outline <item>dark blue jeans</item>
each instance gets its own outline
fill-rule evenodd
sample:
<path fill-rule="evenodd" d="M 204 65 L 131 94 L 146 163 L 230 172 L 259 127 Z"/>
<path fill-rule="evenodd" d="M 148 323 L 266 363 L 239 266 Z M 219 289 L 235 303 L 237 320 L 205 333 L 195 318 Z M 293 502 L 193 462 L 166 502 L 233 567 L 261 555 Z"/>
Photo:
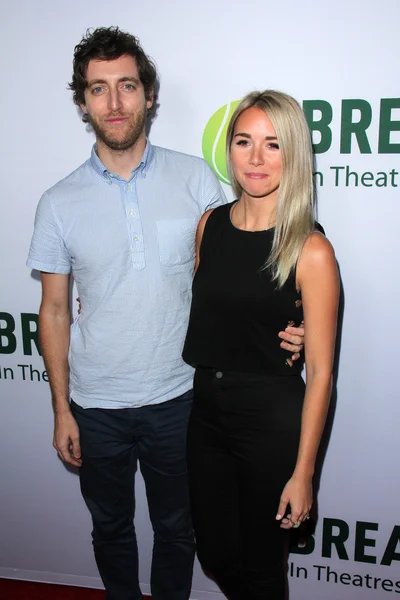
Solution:
<path fill-rule="evenodd" d="M 192 403 L 192 390 L 177 398 L 160 404 L 137 408 L 117 409 L 83 409 L 72 401 L 71 410 L 79 426 L 82 457 L 82 466 L 79 471 L 82 494 L 92 516 L 93 524 L 92 536 L 96 562 L 105 587 L 107 600 L 140 600 L 142 596 L 138 580 L 138 556 L 135 530 L 133 522 L 135 510 L 134 476 L 139 462 L 145 484 L 150 517 L 154 532 L 154 541 L 151 574 L 151 591 L 153 600 L 188 600 L 190 592 L 195 546 L 191 522 L 188 492 L 186 458 L 186 441 L 187 425 Z"/>

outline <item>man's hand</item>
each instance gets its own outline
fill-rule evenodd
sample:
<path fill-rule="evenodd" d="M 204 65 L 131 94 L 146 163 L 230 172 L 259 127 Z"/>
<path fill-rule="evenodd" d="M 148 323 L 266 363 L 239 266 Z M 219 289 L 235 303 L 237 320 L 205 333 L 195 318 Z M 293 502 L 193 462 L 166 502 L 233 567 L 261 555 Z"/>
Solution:
<path fill-rule="evenodd" d="M 279 332 L 278 336 L 283 340 L 280 344 L 281 348 L 293 353 L 291 359 L 296 360 L 299 358 L 301 350 L 303 349 L 304 333 L 304 322 L 303 320 L 298 328 L 292 326 L 288 326 L 285 331 Z"/>
<path fill-rule="evenodd" d="M 81 454 L 79 438 L 79 429 L 77 424 L 70 411 L 55 415 L 55 421 L 53 445 L 61 459 L 65 462 L 76 467 L 80 467 L 82 464 Z"/>

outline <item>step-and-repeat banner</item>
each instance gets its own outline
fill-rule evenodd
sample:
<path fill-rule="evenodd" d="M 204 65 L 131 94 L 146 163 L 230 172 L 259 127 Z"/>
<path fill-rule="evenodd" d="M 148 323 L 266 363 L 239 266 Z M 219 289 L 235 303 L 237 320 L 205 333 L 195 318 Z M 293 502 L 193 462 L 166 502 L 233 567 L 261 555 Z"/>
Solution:
<path fill-rule="evenodd" d="M 344 287 L 337 374 L 329 426 L 324 439 L 323 466 L 318 483 L 317 521 L 314 533 L 294 547 L 289 560 L 290 600 L 382 600 L 400 595 L 399 437 L 400 409 L 398 385 L 399 355 L 398 312 L 400 303 L 398 233 L 400 218 L 400 90 L 398 74 L 400 5 L 397 0 L 383 0 L 379 3 L 345 0 L 329 2 L 287 0 L 282 2 L 224 0 L 135 2 L 131 0 L 97 1 L 16 0 L 3 4 L 0 41 L 2 54 L 0 241 L 0 576 L 101 587 L 90 543 L 90 517 L 80 496 L 78 476 L 59 461 L 52 447 L 52 415 L 47 375 L 38 349 L 37 316 L 40 299 L 39 277 L 24 266 L 31 235 L 35 209 L 42 192 L 86 160 L 94 138 L 79 118 L 66 85 L 70 79 L 73 48 L 88 27 L 116 24 L 137 35 L 160 69 L 159 109 L 150 134 L 153 143 L 206 158 L 231 196 L 223 150 L 227 122 L 236 102 L 251 89 L 273 88 L 288 92 L 302 102 L 312 130 L 316 153 L 316 180 L 319 218 L 335 248 Z M 152 541 L 142 480 L 138 476 L 136 524 L 139 538 L 143 591 L 148 592 Z M 222 597 L 196 564 L 192 597 L 202 600 Z"/>

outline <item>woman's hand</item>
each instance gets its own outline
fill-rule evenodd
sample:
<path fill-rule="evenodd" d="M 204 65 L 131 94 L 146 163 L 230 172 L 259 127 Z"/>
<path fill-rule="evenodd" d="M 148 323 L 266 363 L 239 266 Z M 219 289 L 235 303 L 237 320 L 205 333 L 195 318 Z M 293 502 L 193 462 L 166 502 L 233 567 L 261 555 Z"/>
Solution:
<path fill-rule="evenodd" d="M 305 520 L 309 519 L 309 514 L 312 504 L 312 479 L 307 477 L 301 477 L 293 475 L 287 483 L 282 493 L 278 509 L 278 513 L 276 519 L 281 521 L 281 528 L 286 529 L 296 528 Z M 289 504 L 291 510 L 290 514 L 285 515 Z"/>

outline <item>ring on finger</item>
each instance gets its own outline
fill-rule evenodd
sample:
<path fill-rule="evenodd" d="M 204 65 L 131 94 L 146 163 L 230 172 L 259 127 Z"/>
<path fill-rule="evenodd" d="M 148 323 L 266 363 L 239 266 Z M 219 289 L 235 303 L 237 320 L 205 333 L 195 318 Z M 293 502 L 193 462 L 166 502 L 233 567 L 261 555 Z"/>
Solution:
<path fill-rule="evenodd" d="M 301 522 L 300 520 L 298 521 L 297 522 L 293 524 L 293 529 L 297 529 L 299 526 L 300 528 Z"/>

